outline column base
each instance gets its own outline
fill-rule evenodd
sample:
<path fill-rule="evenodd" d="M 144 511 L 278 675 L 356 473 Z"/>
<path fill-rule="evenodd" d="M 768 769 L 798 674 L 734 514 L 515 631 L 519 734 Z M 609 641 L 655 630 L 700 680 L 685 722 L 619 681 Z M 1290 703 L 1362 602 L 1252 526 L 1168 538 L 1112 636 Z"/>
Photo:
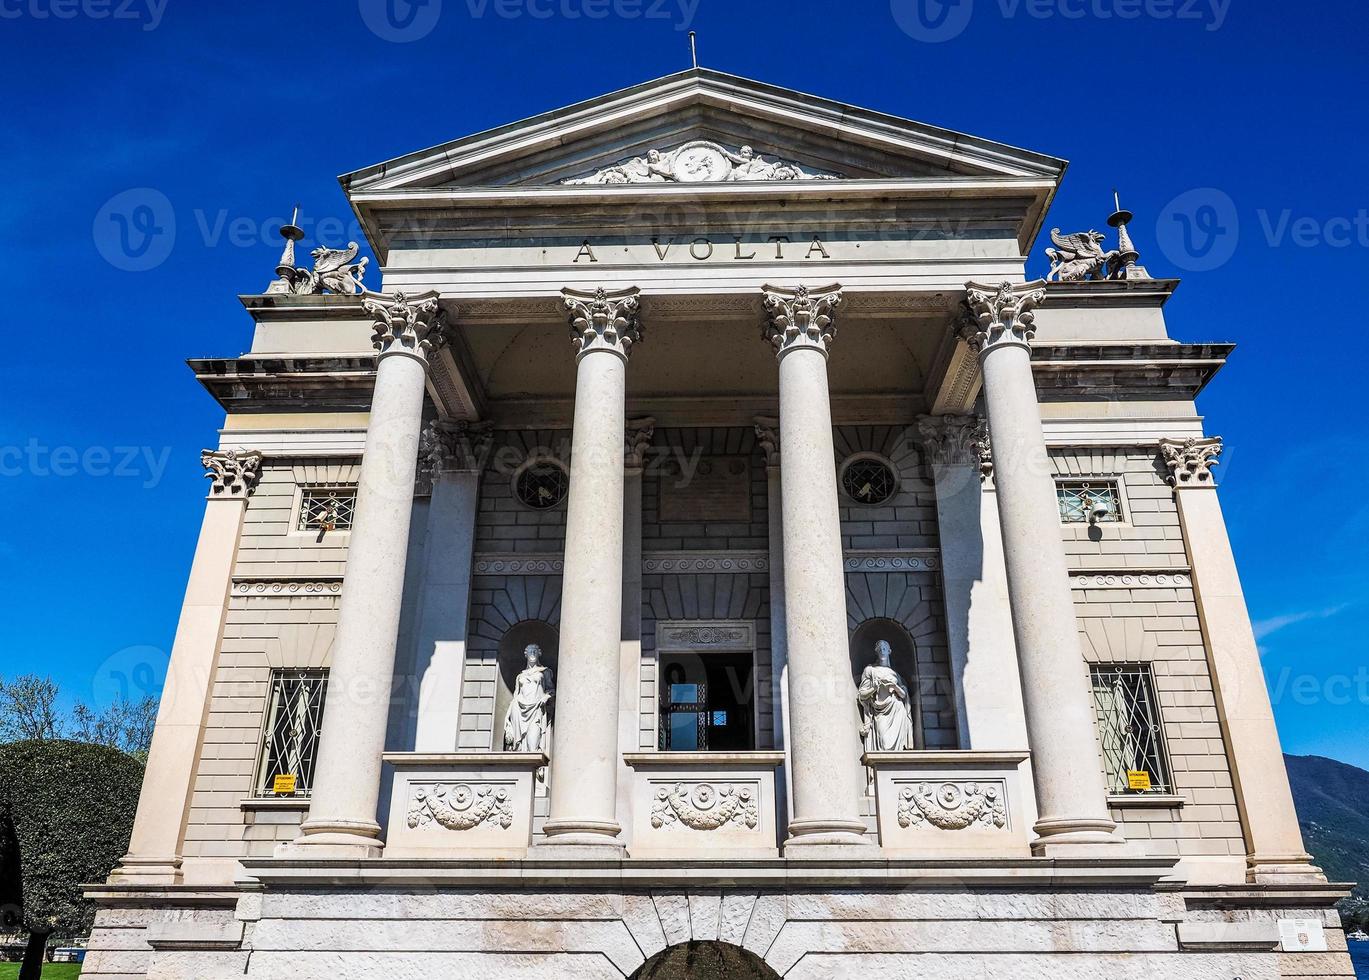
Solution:
<path fill-rule="evenodd" d="M 791 821 L 788 827 L 789 838 L 783 844 L 784 857 L 789 858 L 820 860 L 876 860 L 882 856 L 882 849 L 865 835 L 867 828 L 863 822 L 837 819 L 801 819 Z"/>
<path fill-rule="evenodd" d="M 1101 858 L 1143 856 L 1141 848 L 1126 841 L 1113 820 L 1104 818 L 1057 818 L 1037 821 L 1033 829 L 1040 836 L 1030 844 L 1033 856 L 1053 858 Z"/>
<path fill-rule="evenodd" d="M 110 884 L 149 885 L 172 885 L 180 882 L 182 859 L 175 855 L 160 857 L 135 856 L 130 854 L 123 857 L 118 865 L 111 873 L 108 880 Z"/>
<path fill-rule="evenodd" d="M 620 840 L 621 827 L 617 822 L 573 819 L 547 820 L 542 828 L 546 839 L 529 847 L 528 856 L 530 860 L 618 860 L 626 857 L 626 845 Z"/>
<path fill-rule="evenodd" d="M 273 853 L 279 858 L 308 860 L 323 859 L 354 860 L 379 858 L 383 854 L 384 842 L 380 840 L 380 826 L 376 822 L 337 820 L 306 820 L 301 826 L 301 836 L 292 841 L 278 845 Z"/>
<path fill-rule="evenodd" d="M 1293 884 L 1321 883 L 1328 881 L 1322 869 L 1312 864 L 1313 856 L 1306 854 L 1298 855 L 1255 855 L 1247 857 L 1247 882 L 1254 884 L 1282 885 Z"/>

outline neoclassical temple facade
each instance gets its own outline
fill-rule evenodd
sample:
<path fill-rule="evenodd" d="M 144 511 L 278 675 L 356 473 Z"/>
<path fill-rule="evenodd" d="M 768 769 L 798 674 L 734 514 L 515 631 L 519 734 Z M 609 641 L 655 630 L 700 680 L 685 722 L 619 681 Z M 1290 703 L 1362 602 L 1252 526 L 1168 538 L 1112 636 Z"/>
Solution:
<path fill-rule="evenodd" d="M 1164 310 L 1178 284 L 1142 267 L 1119 204 L 1110 234 L 1052 232 L 1047 279 L 1026 277 L 1066 163 L 1048 156 L 698 68 L 355 172 L 341 179 L 380 267 L 324 247 L 298 259 L 292 223 L 274 279 L 241 300 L 255 327 L 247 352 L 189 363 L 227 419 L 204 459 L 209 491 L 128 856 L 91 894 L 100 905 L 86 977 L 427 978 L 1268 978 L 1352 975 L 1333 901 L 1345 894 L 1305 854 L 1215 481 L 1223 443 L 1206 431 L 1195 401 L 1233 345 L 1172 339 Z"/>

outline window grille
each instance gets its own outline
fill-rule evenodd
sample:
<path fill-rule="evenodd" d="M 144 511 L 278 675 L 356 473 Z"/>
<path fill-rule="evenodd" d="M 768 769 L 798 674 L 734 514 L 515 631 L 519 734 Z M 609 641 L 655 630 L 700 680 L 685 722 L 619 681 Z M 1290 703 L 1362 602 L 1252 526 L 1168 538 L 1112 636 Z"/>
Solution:
<path fill-rule="evenodd" d="M 1069 481 L 1056 484 L 1061 522 L 1067 523 L 1116 523 L 1122 521 L 1119 489 L 1115 481 Z"/>
<path fill-rule="evenodd" d="M 353 525 L 357 491 L 355 487 L 304 487 L 298 525 L 298 531 L 326 531 L 350 529 Z"/>
<path fill-rule="evenodd" d="M 557 463 L 549 461 L 540 461 L 527 466 L 519 472 L 515 480 L 515 493 L 519 501 L 527 507 L 540 510 L 550 509 L 561 503 L 565 498 L 568 488 L 568 475 L 565 469 Z"/>
<path fill-rule="evenodd" d="M 307 798 L 312 791 L 328 672 L 321 670 L 275 670 L 272 676 L 272 686 L 256 787 L 258 796 Z"/>
<path fill-rule="evenodd" d="M 1125 794 L 1147 792 L 1167 794 L 1173 792 L 1163 726 L 1151 669 L 1148 665 L 1103 664 L 1091 666 L 1092 689 L 1097 713 L 1099 736 L 1110 794 Z"/>
<path fill-rule="evenodd" d="M 891 467 L 885 461 L 872 457 L 858 457 L 849 461 L 843 469 L 841 476 L 842 488 L 852 500 L 864 504 L 877 504 L 885 502 L 894 495 L 897 487 L 897 480 Z"/>

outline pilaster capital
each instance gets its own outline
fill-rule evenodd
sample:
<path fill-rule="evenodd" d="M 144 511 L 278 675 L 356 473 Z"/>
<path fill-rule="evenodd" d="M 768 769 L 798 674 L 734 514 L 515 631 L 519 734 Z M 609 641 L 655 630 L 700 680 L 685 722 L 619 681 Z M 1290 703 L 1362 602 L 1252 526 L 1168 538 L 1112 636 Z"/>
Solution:
<path fill-rule="evenodd" d="M 756 416 L 754 420 L 754 428 L 758 443 L 765 456 L 767 467 L 776 467 L 780 465 L 780 433 L 779 420 L 773 417 L 763 416 Z"/>
<path fill-rule="evenodd" d="M 432 420 L 424 427 L 420 441 L 420 453 L 424 462 L 432 474 L 455 472 L 479 472 L 483 467 L 493 436 L 493 428 L 491 422 Z"/>
<path fill-rule="evenodd" d="M 374 318 L 372 342 L 381 358 L 395 353 L 415 357 L 426 364 L 429 355 L 445 344 L 445 315 L 438 305 L 439 293 L 432 291 L 413 297 L 399 291 L 390 296 L 379 294 L 365 300 L 363 306 L 366 312 Z"/>
<path fill-rule="evenodd" d="M 205 477 L 211 481 L 210 498 L 245 498 L 253 492 L 260 477 L 262 455 L 259 451 L 215 450 L 204 449 L 201 454 L 201 464 L 206 470 Z"/>
<path fill-rule="evenodd" d="M 1163 461 L 1170 471 L 1169 482 L 1176 490 L 1188 488 L 1214 488 L 1215 483 L 1211 468 L 1219 464 L 1219 458 L 1223 450 L 1223 440 L 1219 437 L 1181 439 L 1162 439 L 1159 444 L 1160 452 Z"/>
<path fill-rule="evenodd" d="M 625 432 L 625 470 L 640 472 L 644 465 L 646 452 L 652 442 L 656 419 L 651 416 L 627 421 Z"/>
<path fill-rule="evenodd" d="M 966 283 L 966 298 L 963 309 L 968 313 L 960 325 L 961 334 L 967 342 L 981 357 L 993 348 L 1015 344 L 1026 348 L 1034 335 L 1035 308 L 1046 299 L 1045 280 L 1038 280 L 1018 286 L 1006 281 L 996 286 L 972 282 Z"/>
<path fill-rule="evenodd" d="M 577 362 L 588 353 L 599 351 L 611 352 L 627 360 L 633 346 L 643 340 L 639 315 L 640 291 L 636 286 L 610 293 L 600 286 L 593 293 L 566 288 L 561 290 L 563 303 L 569 314 L 572 344 L 575 348 Z"/>
<path fill-rule="evenodd" d="M 929 460 L 932 464 L 976 466 L 983 480 L 992 476 L 993 465 L 986 420 L 978 415 L 949 415 L 921 416 L 917 419 L 918 430 Z"/>
<path fill-rule="evenodd" d="M 835 330 L 834 312 L 843 300 L 842 287 L 836 283 L 811 289 L 802 284 L 793 289 L 769 285 L 762 286 L 763 305 L 767 316 L 767 321 L 762 336 L 774 346 L 778 359 L 793 350 L 803 348 L 814 349 L 826 356 L 834 338 Z"/>

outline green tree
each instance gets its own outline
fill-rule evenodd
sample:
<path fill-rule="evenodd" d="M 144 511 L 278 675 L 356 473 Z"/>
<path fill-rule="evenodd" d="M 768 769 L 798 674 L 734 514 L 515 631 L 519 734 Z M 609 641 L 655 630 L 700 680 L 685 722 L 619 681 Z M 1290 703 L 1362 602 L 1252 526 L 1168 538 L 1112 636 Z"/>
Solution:
<path fill-rule="evenodd" d="M 0 908 L 8 928 L 26 930 L 30 936 L 19 980 L 39 980 L 47 941 L 88 935 L 95 911 L 82 897 L 80 885 L 104 880 L 127 850 L 144 767 L 130 755 L 108 747 L 57 739 L 42 739 L 0 745 Z"/>
<path fill-rule="evenodd" d="M 41 678 L 35 675 L 23 675 L 9 682 L 0 677 L 0 741 L 10 741 L 61 738 L 62 724 L 56 709 L 58 686 L 49 678 Z"/>

